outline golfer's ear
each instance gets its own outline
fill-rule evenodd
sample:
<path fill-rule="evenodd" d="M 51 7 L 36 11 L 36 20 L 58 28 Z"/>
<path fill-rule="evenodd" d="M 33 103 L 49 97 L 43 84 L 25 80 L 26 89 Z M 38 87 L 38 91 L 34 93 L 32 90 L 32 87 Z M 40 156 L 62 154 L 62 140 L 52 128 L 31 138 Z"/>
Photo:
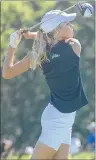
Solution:
<path fill-rule="evenodd" d="M 76 54 L 77 55 L 80 57 L 81 50 L 81 46 L 80 42 L 76 39 L 72 39 L 72 43 L 69 44 L 71 45 L 73 50 Z"/>

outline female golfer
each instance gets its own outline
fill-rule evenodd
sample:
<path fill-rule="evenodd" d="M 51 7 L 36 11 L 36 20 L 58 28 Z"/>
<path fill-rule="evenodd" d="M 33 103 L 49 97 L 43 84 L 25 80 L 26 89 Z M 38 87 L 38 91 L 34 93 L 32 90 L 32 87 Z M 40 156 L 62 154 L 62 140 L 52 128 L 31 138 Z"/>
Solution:
<path fill-rule="evenodd" d="M 32 159 L 68 159 L 69 147 L 70 147 L 72 126 L 74 122 L 76 111 L 87 104 L 87 99 L 84 93 L 80 76 L 79 64 L 80 58 L 81 46 L 78 40 L 73 38 L 74 35 L 73 26 L 71 23 L 76 17 L 76 13 L 69 14 L 65 13 L 55 16 L 61 11 L 57 10 L 53 10 L 45 14 L 41 20 L 42 22 L 50 18 L 52 18 L 41 25 L 38 31 L 34 33 L 30 32 L 23 34 L 26 38 L 35 38 L 32 49 L 32 54 L 28 55 L 23 59 L 15 64 L 14 63 L 14 55 L 17 47 L 22 37 L 22 33 L 23 29 L 18 30 L 10 36 L 10 39 L 8 53 L 5 59 L 3 67 L 3 78 L 9 79 L 21 74 L 31 68 L 34 70 L 39 66 L 43 71 L 47 83 L 50 89 L 50 101 L 48 105 L 45 109 L 42 115 L 41 119 L 42 131 L 38 141 L 35 147 L 33 152 Z"/>

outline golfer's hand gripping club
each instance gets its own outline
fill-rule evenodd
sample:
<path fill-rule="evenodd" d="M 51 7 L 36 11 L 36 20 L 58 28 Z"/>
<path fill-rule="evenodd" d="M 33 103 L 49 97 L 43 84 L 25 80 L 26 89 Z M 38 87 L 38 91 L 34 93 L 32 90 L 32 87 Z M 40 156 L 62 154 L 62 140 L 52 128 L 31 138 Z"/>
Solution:
<path fill-rule="evenodd" d="M 27 29 L 24 29 L 21 33 L 21 34 L 26 33 L 31 30 Z"/>
<path fill-rule="evenodd" d="M 20 30 L 15 32 L 10 35 L 9 47 L 10 46 L 13 48 L 17 48 L 17 47 L 20 42 L 22 38 L 22 34 L 23 30 L 21 28 Z"/>

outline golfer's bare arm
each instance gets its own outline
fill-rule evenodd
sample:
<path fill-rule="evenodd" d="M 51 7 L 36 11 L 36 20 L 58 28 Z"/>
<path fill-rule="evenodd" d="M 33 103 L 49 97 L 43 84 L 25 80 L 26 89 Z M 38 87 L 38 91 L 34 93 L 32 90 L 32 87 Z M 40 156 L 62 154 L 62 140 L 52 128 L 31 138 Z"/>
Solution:
<path fill-rule="evenodd" d="M 3 78 L 8 79 L 10 79 L 21 74 L 22 73 L 27 71 L 30 67 L 30 57 L 29 55 L 25 56 L 22 60 L 17 62 L 17 63 L 14 64 L 14 55 L 16 51 L 16 49 L 14 49 L 10 47 L 9 47 L 7 56 L 5 58 L 3 66 L 2 74 Z M 74 39 L 73 40 L 72 42 L 74 43 L 70 43 L 70 40 L 68 40 L 68 44 L 69 42 L 72 47 L 75 53 L 79 56 L 80 56 L 81 48 L 80 42 L 78 40 Z M 32 38 L 32 34 L 30 37 Z M 32 66 L 32 61 L 31 64 Z"/>
<path fill-rule="evenodd" d="M 28 55 L 26 56 L 21 60 L 14 64 L 14 61 L 16 49 L 14 49 L 10 47 L 8 49 L 8 53 L 6 57 L 5 58 L 3 66 L 2 73 L 3 78 L 8 79 L 10 79 L 21 74 L 22 73 L 28 71 L 28 70 L 30 67 L 30 56 Z M 26 39 L 27 37 L 31 38 L 35 38 L 36 34 L 37 33 L 33 33 L 29 35 L 26 35 Z M 32 62 L 31 63 L 32 65 Z"/>
<path fill-rule="evenodd" d="M 65 41 L 70 44 L 75 54 L 79 57 L 80 57 L 81 49 L 81 45 L 79 41 L 77 39 L 73 38 L 69 38 L 69 39 Z"/>
<path fill-rule="evenodd" d="M 7 56 L 5 58 L 3 66 L 2 74 L 3 78 L 8 79 L 10 79 L 21 74 L 22 73 L 27 71 L 30 67 L 30 57 L 28 55 L 24 57 L 21 61 L 18 61 L 18 62 L 14 64 L 14 56 L 16 55 L 14 55 L 16 51 L 16 50 L 10 47 L 9 47 Z"/>
<path fill-rule="evenodd" d="M 80 42 L 76 39 L 74 39 L 74 43 L 71 44 L 72 48 L 77 56 L 80 57 L 81 51 L 81 46 Z"/>
<path fill-rule="evenodd" d="M 37 32 L 32 32 L 28 31 L 28 32 L 23 34 L 23 36 L 27 39 L 32 39 L 36 38 Z"/>

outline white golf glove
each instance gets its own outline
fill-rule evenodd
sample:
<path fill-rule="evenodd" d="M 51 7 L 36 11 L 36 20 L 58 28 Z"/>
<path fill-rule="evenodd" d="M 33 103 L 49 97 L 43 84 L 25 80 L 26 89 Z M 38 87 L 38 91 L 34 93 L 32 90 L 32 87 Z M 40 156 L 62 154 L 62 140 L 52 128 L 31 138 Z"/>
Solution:
<path fill-rule="evenodd" d="M 11 46 L 13 48 L 17 48 L 17 47 L 21 40 L 22 36 L 23 35 L 19 32 L 21 31 L 17 31 L 15 32 L 10 35 L 10 39 L 9 46 Z"/>

